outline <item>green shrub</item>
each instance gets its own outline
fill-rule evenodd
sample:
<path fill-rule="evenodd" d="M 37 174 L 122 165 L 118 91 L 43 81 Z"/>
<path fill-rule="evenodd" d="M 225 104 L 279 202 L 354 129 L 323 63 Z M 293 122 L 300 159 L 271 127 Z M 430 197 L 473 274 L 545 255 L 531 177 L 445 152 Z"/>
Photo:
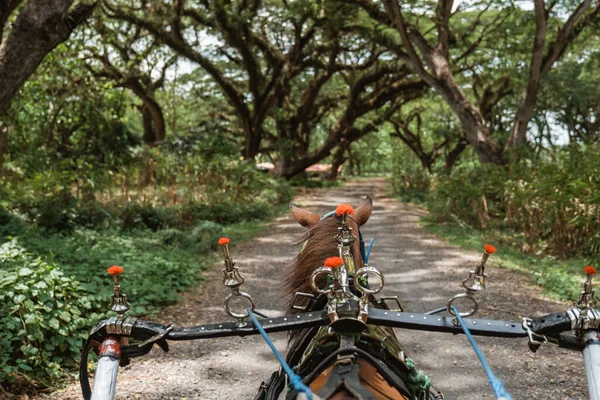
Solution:
<path fill-rule="evenodd" d="M 430 194 L 428 204 L 432 217 L 439 222 L 453 222 L 481 229 L 494 228 L 513 233 L 511 244 L 515 244 L 528 253 L 539 254 L 549 254 L 564 258 L 579 256 L 596 262 L 600 261 L 600 161 L 600 149 L 593 147 L 574 147 L 561 150 L 555 154 L 553 160 L 540 160 L 535 163 L 527 162 L 509 167 L 473 164 L 464 164 L 457 168 L 450 177 L 439 178 Z"/>
<path fill-rule="evenodd" d="M 392 142 L 394 151 L 392 155 L 392 171 L 391 188 L 394 194 L 401 198 L 404 201 L 415 203 L 421 203 L 425 202 L 429 193 L 431 182 L 431 174 L 425 169 L 416 155 L 403 144 L 395 140 Z"/>
<path fill-rule="evenodd" d="M 121 222 L 120 226 L 125 230 L 140 229 L 148 229 L 155 231 L 160 229 L 177 225 L 177 219 L 175 210 L 164 207 L 156 207 L 149 203 L 135 202 L 129 202 L 119 212 L 118 218 Z"/>
<path fill-rule="evenodd" d="M 554 254 L 563 258 L 577 255 L 600 261 L 600 149 L 596 147 L 574 147 L 559 153 L 554 161 L 539 163 L 518 172 L 518 176 L 507 182 L 505 199 L 506 209 L 506 226 L 522 232 L 524 242 L 528 249 Z"/>
<path fill-rule="evenodd" d="M 46 263 L 39 259 L 33 259 L 21 248 L 13 242 L 1 251 L 3 265 L 6 269 L 0 270 L 0 324 L 3 328 L 0 338 L 0 382 L 13 382 L 20 377 L 31 383 L 38 385 L 47 385 L 66 371 L 73 368 L 77 362 L 82 341 L 88 329 L 97 321 L 100 316 L 91 312 L 92 307 L 86 292 L 76 280 L 67 276 L 57 267 Z M 13 268 L 6 268 L 10 264 Z"/>
<path fill-rule="evenodd" d="M 465 164 L 455 169 L 454 173 L 450 176 L 439 177 L 428 199 L 428 207 L 434 217 L 441 222 L 449 221 L 463 223 L 480 228 L 487 228 L 491 222 L 501 221 L 505 217 L 504 199 L 505 187 L 507 179 L 507 173 L 505 167 L 487 164 L 481 165 L 473 165 Z"/>
<path fill-rule="evenodd" d="M 197 204 L 189 205 L 187 211 L 193 215 L 195 220 L 206 220 L 216 222 L 220 224 L 227 225 L 245 221 L 264 219 L 270 216 L 272 207 L 268 204 L 264 203 L 252 204 L 254 203 L 246 203 L 236 204 L 229 202 L 221 202 L 213 204 Z"/>
<path fill-rule="evenodd" d="M 206 253 L 215 250 L 218 239 L 224 235 L 224 227 L 220 224 L 210 221 L 200 221 L 193 229 L 190 236 L 196 247 L 196 251 L 200 254 Z"/>

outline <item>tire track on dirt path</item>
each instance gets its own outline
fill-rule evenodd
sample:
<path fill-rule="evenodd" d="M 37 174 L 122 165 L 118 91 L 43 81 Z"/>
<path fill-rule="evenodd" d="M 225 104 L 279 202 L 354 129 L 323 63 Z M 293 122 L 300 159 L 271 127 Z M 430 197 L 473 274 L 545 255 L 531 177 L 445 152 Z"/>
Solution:
<path fill-rule="evenodd" d="M 409 311 L 424 312 L 444 305 L 447 299 L 460 291 L 459 283 L 480 259 L 480 254 L 464 251 L 424 232 L 418 221 L 426 212 L 385 196 L 385 181 L 381 179 L 351 181 L 346 186 L 312 192 L 295 199 L 296 203 L 322 215 L 345 201 L 357 206 L 362 196 L 369 195 L 374 199 L 374 210 L 370 220 L 362 229 L 365 240 L 377 237 L 370 264 L 378 267 L 387 277 L 383 295 L 398 295 Z M 156 349 L 143 359 L 136 359 L 119 373 L 117 392 L 118 399 L 252 399 L 262 381 L 279 367 L 262 338 L 256 337 L 226 338 L 203 341 L 170 343 L 171 351 L 165 354 Z M 525 339 L 477 338 L 478 342 L 493 369 L 515 399 L 586 399 L 587 392 L 582 355 L 544 346 L 535 355 L 529 352 Z M 443 391 L 447 399 L 490 399 L 494 397 L 480 364 L 464 336 L 435 333 L 396 330 L 400 340 L 409 356 L 432 378 L 434 386 Z M 293 245 L 304 230 L 289 215 L 285 215 L 270 223 L 267 229 L 253 240 L 238 245 L 231 252 L 246 281 L 243 289 L 254 297 L 259 310 L 273 316 L 283 314 L 279 291 L 280 271 L 299 250 L 299 245 Z M 533 316 L 564 309 L 566 305 L 542 299 L 539 289 L 525 285 L 523 276 L 515 272 L 496 268 L 492 259 L 487 288 L 477 317 L 518 320 L 525 314 Z M 221 262 L 205 273 L 208 281 L 184 295 L 181 302 L 162 311 L 156 320 L 181 326 L 228 320 L 222 309 L 222 303 L 228 292 L 221 284 Z M 80 399 L 78 385 L 74 384 L 45 398 Z M 285 352 L 286 334 L 280 333 L 271 336 L 279 349 Z M 124 284 L 124 291 L 136 282 L 130 277 Z"/>

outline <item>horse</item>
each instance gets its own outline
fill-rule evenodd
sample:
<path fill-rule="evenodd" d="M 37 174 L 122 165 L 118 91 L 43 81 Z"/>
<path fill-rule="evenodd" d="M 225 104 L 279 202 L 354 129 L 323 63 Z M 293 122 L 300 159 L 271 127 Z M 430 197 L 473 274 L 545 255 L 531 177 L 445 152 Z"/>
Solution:
<path fill-rule="evenodd" d="M 392 329 L 380 326 L 366 325 L 365 329 L 348 327 L 348 332 L 331 330 L 331 326 L 289 332 L 287 362 L 320 399 L 399 400 L 425 400 L 442 399 L 444 395 L 432 388 L 429 380 L 423 372 L 416 369 L 414 362 L 407 357 Z M 286 268 L 282 286 L 283 296 L 286 301 L 286 315 L 292 315 L 300 311 L 322 311 L 327 306 L 327 297 L 317 292 L 311 284 L 312 273 L 323 264 L 326 259 L 339 254 L 339 248 L 335 238 L 342 224 L 342 216 L 331 212 L 322 217 L 290 203 L 291 214 L 300 225 L 307 229 L 299 243 L 303 243 L 301 251 Z M 367 197 L 353 210 L 347 221 L 355 240 L 350 249 L 355 271 L 365 266 L 365 251 L 360 228 L 367 223 L 373 208 L 372 198 Z M 286 376 L 280 369 L 274 372 L 269 380 L 261 384 L 255 400 L 276 400 L 284 389 Z M 387 309 L 387 305 L 371 295 L 369 299 L 369 307 Z M 301 398 L 295 390 L 289 390 L 286 399 Z M 352 291 L 357 292 L 350 273 L 350 286 Z"/>

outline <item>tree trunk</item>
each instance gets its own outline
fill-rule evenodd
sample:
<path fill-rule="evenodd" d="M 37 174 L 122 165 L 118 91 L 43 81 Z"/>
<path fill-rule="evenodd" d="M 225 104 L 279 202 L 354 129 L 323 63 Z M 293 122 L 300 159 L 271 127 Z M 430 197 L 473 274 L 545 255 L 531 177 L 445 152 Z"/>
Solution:
<path fill-rule="evenodd" d="M 164 115 L 161 108 L 156 101 L 150 98 L 143 99 L 144 103 L 141 108 L 143 119 L 143 124 L 144 130 L 143 141 L 147 144 L 153 146 L 158 142 L 164 140 L 165 136 L 165 122 Z"/>
<path fill-rule="evenodd" d="M 69 13 L 69 9 L 74 2 L 73 0 L 29 0 L 18 15 L 12 28 L 0 45 L 0 103 L 0 115 L 4 115 L 13 98 L 24 83 L 37 68 L 47 54 L 59 44 L 67 40 L 73 30 L 92 13 L 95 3 L 90 4 L 80 3 Z"/>
<path fill-rule="evenodd" d="M 331 168 L 327 176 L 327 180 L 333 181 L 337 180 L 338 176 L 338 170 L 341 165 L 345 162 L 347 158 L 345 154 L 345 148 L 341 145 L 336 152 L 332 163 Z"/>
<path fill-rule="evenodd" d="M 506 160 L 504 159 L 502 149 L 498 147 L 493 139 L 491 134 L 479 109 L 471 103 L 460 88 L 452 75 L 449 71 L 449 66 L 447 66 L 448 74 L 442 74 L 443 80 L 437 80 L 435 87 L 455 113 L 460 121 L 465 133 L 466 139 L 474 149 L 481 162 L 502 165 L 506 164 Z"/>
<path fill-rule="evenodd" d="M 242 125 L 244 130 L 244 151 L 243 155 L 245 160 L 252 160 L 259 154 L 262 136 L 260 132 L 260 128 L 257 129 L 249 124 L 244 122 Z"/>
<path fill-rule="evenodd" d="M 467 146 L 469 144 L 465 140 L 461 140 L 448 154 L 445 159 L 444 171 L 446 175 L 450 175 L 454 166 L 458 160 L 460 156 Z"/>
<path fill-rule="evenodd" d="M 139 106 L 139 111 L 140 110 L 142 114 L 143 130 L 143 142 L 150 145 L 154 143 L 155 140 L 154 125 L 151 114 L 148 108 L 144 105 Z"/>

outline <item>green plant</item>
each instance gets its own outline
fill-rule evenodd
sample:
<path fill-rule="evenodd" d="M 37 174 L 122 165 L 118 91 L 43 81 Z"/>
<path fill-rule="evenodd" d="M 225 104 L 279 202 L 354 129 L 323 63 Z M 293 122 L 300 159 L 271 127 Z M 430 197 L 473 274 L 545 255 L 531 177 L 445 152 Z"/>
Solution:
<path fill-rule="evenodd" d="M 551 255 L 564 259 L 575 256 L 588 258 L 592 262 L 600 261 L 600 165 L 600 149 L 593 146 L 573 146 L 556 152 L 552 160 L 541 159 L 536 163 L 525 161 L 510 168 L 476 164 L 462 164 L 450 177 L 438 177 L 428 198 L 428 207 L 433 218 L 438 222 L 449 222 L 481 229 L 502 230 L 513 234 L 511 240 L 515 246 L 528 253 L 539 255 Z"/>
<path fill-rule="evenodd" d="M 14 242 L 7 246 L 3 245 L 1 253 L 3 266 L 10 267 L 0 271 L 0 324 L 3 328 L 0 338 L 0 382 L 13 382 L 23 380 L 30 384 L 47 386 L 66 371 L 74 367 L 78 358 L 82 339 L 86 331 L 101 315 L 92 312 L 92 306 L 86 292 L 75 278 L 68 277 L 56 266 L 46 263 L 39 258 L 34 259 Z"/>

